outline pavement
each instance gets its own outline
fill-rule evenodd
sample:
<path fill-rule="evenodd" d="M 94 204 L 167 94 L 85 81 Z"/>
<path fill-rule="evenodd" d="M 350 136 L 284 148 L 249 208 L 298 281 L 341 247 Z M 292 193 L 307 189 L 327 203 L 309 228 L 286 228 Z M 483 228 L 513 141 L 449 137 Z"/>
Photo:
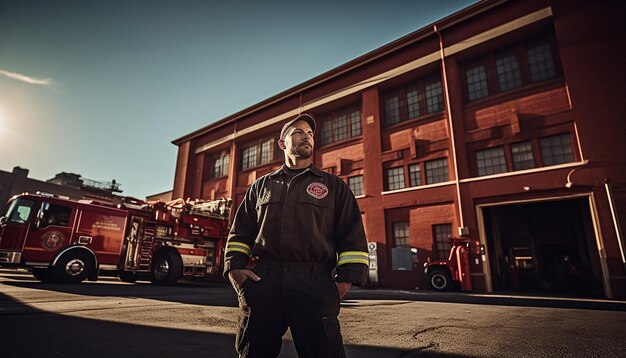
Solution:
<path fill-rule="evenodd" d="M 347 355 L 352 358 L 474 357 L 626 357 L 626 342 L 623 338 L 626 325 L 626 301 L 540 295 L 494 294 L 363 288 L 354 287 L 342 302 L 340 318 Z M 238 312 L 236 295 L 226 282 L 184 281 L 175 286 L 155 286 L 145 281 L 130 285 L 112 277 L 103 277 L 96 282 L 86 282 L 77 285 L 45 284 L 37 281 L 27 272 L 0 268 L 0 333 L 3 343 L 1 357 L 118 357 L 134 356 L 166 357 L 179 356 L 234 357 L 233 344 Z M 280 358 L 297 358 L 291 335 L 284 336 Z"/>

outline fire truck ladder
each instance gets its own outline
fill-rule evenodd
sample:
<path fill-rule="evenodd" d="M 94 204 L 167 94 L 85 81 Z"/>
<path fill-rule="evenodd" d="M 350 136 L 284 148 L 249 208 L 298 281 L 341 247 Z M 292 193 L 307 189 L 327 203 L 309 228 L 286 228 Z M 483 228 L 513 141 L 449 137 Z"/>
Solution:
<path fill-rule="evenodd" d="M 152 251 L 155 239 L 156 223 L 152 222 L 144 222 L 144 228 L 143 237 L 140 244 L 139 253 L 139 263 L 137 267 L 138 271 L 149 271 L 151 262 Z"/>

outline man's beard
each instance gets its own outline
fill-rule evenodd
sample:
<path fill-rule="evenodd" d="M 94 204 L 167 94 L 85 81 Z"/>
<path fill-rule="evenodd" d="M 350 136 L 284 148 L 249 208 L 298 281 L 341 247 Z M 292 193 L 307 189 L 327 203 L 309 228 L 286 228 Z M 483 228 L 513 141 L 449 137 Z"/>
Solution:
<path fill-rule="evenodd" d="M 293 148 L 292 147 L 291 154 L 299 158 L 306 159 L 307 159 L 311 157 L 313 153 L 313 149 L 312 144 L 311 146 L 310 143 L 308 148 L 303 145 L 299 145 Z"/>

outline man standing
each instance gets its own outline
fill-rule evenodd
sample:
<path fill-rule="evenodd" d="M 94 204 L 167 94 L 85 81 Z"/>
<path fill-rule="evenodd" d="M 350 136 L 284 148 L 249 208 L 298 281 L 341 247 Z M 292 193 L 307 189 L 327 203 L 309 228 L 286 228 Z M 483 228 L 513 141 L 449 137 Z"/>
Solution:
<path fill-rule="evenodd" d="M 349 187 L 338 177 L 321 171 L 313 165 L 315 120 L 309 114 L 302 114 L 285 124 L 280 132 L 279 147 L 284 151 L 285 163 L 279 170 L 259 178 L 251 185 L 237 211 L 226 246 L 224 271 L 238 294 L 241 313 L 236 341 L 236 349 L 240 357 L 276 357 L 280 354 L 283 336 L 290 327 L 298 357 L 345 357 L 338 319 L 341 299 L 353 284 L 360 285 L 365 283 L 368 269 L 368 256 L 364 231 L 359 208 Z"/>

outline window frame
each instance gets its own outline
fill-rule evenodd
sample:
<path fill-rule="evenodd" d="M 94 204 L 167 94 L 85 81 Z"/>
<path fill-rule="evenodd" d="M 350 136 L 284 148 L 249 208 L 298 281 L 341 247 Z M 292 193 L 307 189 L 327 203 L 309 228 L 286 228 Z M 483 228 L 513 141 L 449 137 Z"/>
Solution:
<path fill-rule="evenodd" d="M 353 139 L 362 137 L 363 133 L 362 114 L 360 105 L 350 105 L 320 116 L 321 120 L 319 121 L 318 130 L 319 133 L 316 138 L 318 141 L 320 149 L 321 148 Z M 337 132 L 339 119 L 343 116 L 345 116 L 345 137 L 338 139 L 338 134 Z M 328 130 L 329 135 L 328 139 L 324 138 Z M 354 121 L 353 118 L 358 117 L 358 121 Z M 358 128 L 358 133 L 354 133 L 356 128 Z M 358 122 L 358 126 L 354 125 Z M 359 113 L 356 116 L 355 113 Z"/>
<path fill-rule="evenodd" d="M 558 165 L 574 163 L 580 159 L 577 143 L 573 128 L 562 126 L 561 127 L 535 133 L 530 133 L 524 136 L 496 141 L 492 147 L 470 146 L 468 151 L 476 153 L 481 151 L 500 147 L 504 148 L 506 172 L 480 175 L 477 158 L 474 155 L 474 160 L 470 163 L 471 177 L 479 177 L 491 175 L 498 175 L 527 170 L 533 170 Z M 542 140 L 560 136 L 568 138 L 569 144 L 567 151 L 568 161 L 562 162 L 551 162 L 547 165 L 541 144 Z M 514 146 L 524 144 L 529 146 L 526 154 L 533 158 L 527 162 L 532 162 L 533 167 L 516 167 Z"/>
<path fill-rule="evenodd" d="M 397 162 L 393 162 L 394 164 L 387 166 L 384 170 L 384 191 L 391 191 L 417 187 L 447 182 L 450 181 L 450 177 L 448 157 L 437 157 L 432 159 L 415 162 L 406 162 L 399 164 Z M 446 180 L 434 182 L 432 183 L 428 181 L 426 163 L 430 163 L 440 161 L 446 164 L 445 166 L 446 170 Z M 389 171 L 401 168 L 403 180 L 402 187 L 394 188 L 392 189 L 390 185 Z M 414 177 L 419 179 L 419 183 L 415 184 L 413 180 Z M 412 171 L 412 168 L 417 168 L 417 171 Z M 413 176 L 414 172 L 419 174 L 417 176 Z M 399 178 L 399 175 L 395 176 Z"/>
<path fill-rule="evenodd" d="M 423 165 L 419 162 L 415 163 L 409 163 L 408 166 L 409 183 L 409 187 L 418 187 L 423 185 L 422 182 L 422 171 L 421 166 Z M 413 178 L 416 178 L 418 182 L 416 183 L 413 182 Z M 411 168 L 417 168 L 417 170 L 412 172 Z M 417 173 L 417 176 L 413 175 L 411 174 Z"/>
<path fill-rule="evenodd" d="M 229 175 L 230 166 L 231 162 L 230 157 L 230 150 L 223 150 L 223 151 L 211 153 L 205 155 L 204 168 L 204 181 L 222 178 Z M 216 173 L 216 165 L 219 160 L 221 162 L 220 167 L 220 173 Z M 228 164 L 224 165 L 225 159 Z"/>
<path fill-rule="evenodd" d="M 534 151 L 533 144 L 532 140 L 528 140 L 518 141 L 513 143 L 509 143 L 509 149 L 511 156 L 511 160 L 512 170 L 514 171 L 527 170 L 537 168 L 537 164 Z M 524 145 L 527 144 L 530 148 L 530 152 L 531 160 L 527 160 L 519 162 L 519 163 L 532 162 L 532 167 L 524 167 L 520 168 L 516 167 L 516 163 L 518 163 L 515 159 L 517 153 L 514 153 L 514 146 L 519 145 Z"/>
<path fill-rule="evenodd" d="M 425 185 L 429 185 L 433 184 L 442 183 L 449 181 L 450 181 L 450 170 L 449 166 L 448 159 L 447 157 L 443 157 L 441 158 L 435 158 L 430 160 L 424 161 L 424 167 Z M 429 173 L 428 164 L 431 163 L 438 162 L 436 161 L 440 161 L 445 163 L 446 173 L 446 178 L 445 180 L 433 182 L 429 181 Z"/>
<path fill-rule="evenodd" d="M 572 143 L 572 136 L 570 132 L 563 132 L 561 133 L 541 136 L 537 138 L 537 143 L 540 155 L 540 158 L 542 166 L 545 167 L 563 164 L 575 162 L 576 160 L 575 149 Z M 569 161 L 559 162 L 554 162 L 546 165 L 546 157 L 543 150 L 542 141 L 549 139 L 556 138 L 558 137 L 567 138 L 569 145 L 569 154 L 570 156 Z"/>
<path fill-rule="evenodd" d="M 494 175 L 509 172 L 508 168 L 506 156 L 506 151 L 504 145 L 500 145 L 491 147 L 479 149 L 474 152 L 477 169 L 477 176 L 481 176 Z M 503 162 L 497 163 L 499 168 L 503 167 L 504 171 L 491 172 L 487 172 L 481 173 L 481 169 L 487 170 L 487 169 L 497 167 L 494 165 L 481 167 L 481 160 L 479 157 L 480 154 L 489 152 L 492 153 L 496 151 L 499 151 L 501 155 L 496 158 L 501 158 Z M 482 158 L 485 160 L 492 160 L 497 157 L 490 157 L 488 158 Z"/>
<path fill-rule="evenodd" d="M 29 219 L 33 214 L 33 212 L 38 212 L 35 208 L 37 203 L 33 200 L 21 198 L 18 197 L 9 202 L 3 214 L 6 218 L 7 222 L 12 223 L 19 224 L 23 224 L 27 223 Z M 24 208 L 28 208 L 28 212 L 24 212 Z M 25 217 L 21 214 L 26 214 Z"/>
<path fill-rule="evenodd" d="M 523 78 L 522 67 L 523 66 L 520 60 L 519 50 L 518 52 L 515 48 L 505 48 L 499 50 L 495 52 L 494 57 L 495 73 L 495 77 L 497 84 L 498 93 L 508 92 L 524 86 L 524 82 Z M 509 57 L 513 57 L 517 66 L 517 72 L 518 78 L 514 78 L 514 80 L 519 80 L 519 84 L 515 82 L 515 86 L 502 89 L 502 81 L 501 74 L 499 71 L 498 61 Z"/>
<path fill-rule="evenodd" d="M 380 112 L 382 117 L 382 125 L 384 129 L 404 122 L 415 120 L 445 111 L 445 100 L 443 90 L 443 83 L 440 71 L 435 71 L 407 82 L 399 86 L 394 87 L 382 93 L 380 103 L 382 107 Z M 439 110 L 429 110 L 426 88 L 439 82 L 440 93 L 433 98 L 440 98 L 438 102 L 440 107 Z M 399 120 L 390 122 L 388 115 L 391 111 L 388 110 L 387 103 L 388 99 L 397 97 L 398 105 L 397 111 Z M 409 94 L 414 91 L 418 92 L 416 95 L 417 101 L 416 103 L 418 108 L 416 117 L 411 115 L 409 99 Z"/>
<path fill-rule="evenodd" d="M 405 176 L 404 165 L 398 165 L 400 166 L 395 166 L 387 168 L 385 171 L 385 178 L 386 190 L 389 191 L 405 189 L 406 187 L 406 178 Z M 394 180 L 393 183 L 401 183 L 401 187 L 397 187 L 391 188 L 391 181 L 390 172 L 396 170 L 401 171 L 401 173 L 399 174 L 394 175 L 394 178 L 398 178 L 401 177 L 402 179 L 401 181 L 397 180 Z"/>
<path fill-rule="evenodd" d="M 492 93 L 490 86 L 489 81 L 488 67 L 485 60 L 478 60 L 480 61 L 475 61 L 465 67 L 463 72 L 464 74 L 463 79 L 464 79 L 467 102 L 471 102 L 476 101 L 485 98 L 489 97 Z M 470 85 L 468 76 L 468 72 L 475 69 L 479 68 L 482 67 L 484 76 L 484 81 L 485 87 L 480 89 L 482 93 L 483 89 L 486 93 L 477 97 L 472 97 L 469 85 Z"/>
<path fill-rule="evenodd" d="M 42 202 L 40 211 L 41 213 L 41 219 L 39 222 L 38 228 L 41 229 L 51 226 L 69 227 L 70 225 L 73 209 L 70 205 L 65 205 L 48 202 Z"/>
<path fill-rule="evenodd" d="M 559 77 L 559 69 L 557 64 L 558 54 L 555 50 L 555 45 L 552 39 L 544 37 L 529 41 L 526 45 L 524 49 L 524 59 L 527 61 L 530 83 L 538 83 L 553 79 Z M 533 79 L 533 74 L 529 50 L 547 45 L 552 61 L 552 69 L 554 73 L 552 77 Z"/>
<path fill-rule="evenodd" d="M 410 247 L 410 221 L 394 221 L 391 226 L 393 245 L 393 247 Z M 402 228 L 400 228 L 404 234 L 405 232 L 407 236 L 397 237 L 396 234 L 396 225 L 400 225 L 401 224 L 406 224 L 406 226 Z M 398 241 L 399 239 L 406 243 L 399 244 Z"/>
<path fill-rule="evenodd" d="M 461 65 L 462 72 L 463 98 L 466 105 L 475 103 L 495 95 L 512 92 L 530 86 L 559 79 L 563 77 L 560 59 L 557 49 L 554 36 L 551 32 L 544 32 L 515 43 L 498 47 L 484 52 L 465 61 Z M 528 50 L 543 45 L 549 45 L 554 71 L 554 76 L 536 81 L 532 80 L 531 68 L 527 54 Z M 519 68 L 519 75 L 521 79 L 521 85 L 503 90 L 500 87 L 500 76 L 498 75 L 497 62 L 499 58 L 506 57 L 506 55 L 512 55 L 516 58 Z M 470 94 L 468 85 L 467 72 L 471 69 L 481 65 L 485 66 L 485 71 L 488 94 L 484 96 L 470 99 Z"/>
<path fill-rule="evenodd" d="M 435 260 L 443 260 L 448 259 L 451 247 L 450 241 L 452 237 L 452 223 L 440 223 L 438 224 L 434 224 L 430 227 L 432 227 L 433 242 L 432 247 L 433 256 Z M 439 236 L 445 232 L 438 232 L 437 228 L 441 228 L 443 227 L 449 227 L 450 231 L 443 241 L 443 236 Z M 443 246 L 447 247 L 444 250 Z"/>
<path fill-rule="evenodd" d="M 352 192 L 355 197 L 364 195 L 364 177 L 363 173 L 358 175 L 354 175 L 347 178 L 347 183 Z M 360 178 L 360 193 L 358 194 L 355 192 L 351 184 L 351 180 L 357 180 L 355 179 Z"/>
<path fill-rule="evenodd" d="M 245 143 L 241 145 L 241 149 L 239 150 L 240 160 L 239 167 L 241 171 L 246 171 L 254 168 L 271 163 L 279 159 L 277 147 L 277 136 L 266 136 Z M 251 149 L 254 148 L 254 160 L 253 165 L 245 166 L 252 161 L 245 159 L 251 157 L 244 154 Z M 271 153 L 266 157 L 264 155 L 263 148 L 265 144 L 267 144 L 267 148 Z M 263 158 L 267 159 L 267 161 L 263 162 Z"/>

